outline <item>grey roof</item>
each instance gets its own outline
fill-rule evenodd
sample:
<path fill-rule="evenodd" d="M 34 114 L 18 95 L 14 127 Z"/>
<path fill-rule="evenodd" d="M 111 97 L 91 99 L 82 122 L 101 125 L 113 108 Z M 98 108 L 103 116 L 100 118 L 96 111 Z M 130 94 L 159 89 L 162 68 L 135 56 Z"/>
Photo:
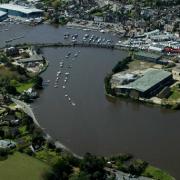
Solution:
<path fill-rule="evenodd" d="M 43 60 L 43 56 L 35 54 L 31 56 L 31 57 L 23 59 L 18 60 L 19 63 L 24 63 L 33 62 L 42 61 Z"/>
<path fill-rule="evenodd" d="M 143 92 L 147 91 L 149 89 L 157 84 L 161 81 L 170 76 L 171 76 L 171 73 L 167 71 L 156 69 L 151 68 L 149 69 L 145 72 L 143 76 L 136 80 L 128 84 L 123 86 L 118 86 L 121 88 L 133 89 Z"/>
<path fill-rule="evenodd" d="M 3 11 L 0 11 L 0 17 L 6 15 L 7 13 Z"/>
<path fill-rule="evenodd" d="M 140 51 L 134 54 L 138 56 L 153 58 L 154 59 L 158 59 L 162 56 L 154 53 L 152 53 Z"/>
<path fill-rule="evenodd" d="M 0 140 L 0 148 L 9 148 L 14 146 L 17 144 L 13 141 L 9 140 Z"/>
<path fill-rule="evenodd" d="M 28 14 L 36 12 L 42 12 L 44 11 L 39 9 L 33 8 L 31 8 L 23 6 L 12 4 L 0 4 L 0 10 L 1 8 L 4 9 L 18 11 L 23 13 Z"/>

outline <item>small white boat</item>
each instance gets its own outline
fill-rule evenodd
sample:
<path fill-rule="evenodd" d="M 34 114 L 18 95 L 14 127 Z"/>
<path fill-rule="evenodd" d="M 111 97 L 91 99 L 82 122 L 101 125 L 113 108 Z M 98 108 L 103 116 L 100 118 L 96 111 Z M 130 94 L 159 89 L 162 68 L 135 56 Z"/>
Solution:
<path fill-rule="evenodd" d="M 69 75 L 71 73 L 67 72 L 66 71 L 65 75 Z"/>
<path fill-rule="evenodd" d="M 68 100 L 71 101 L 71 98 L 69 96 Z"/>
<path fill-rule="evenodd" d="M 68 97 L 68 94 L 65 94 L 65 97 Z"/>
<path fill-rule="evenodd" d="M 57 88 L 58 86 L 59 85 L 54 85 L 54 88 Z"/>
<path fill-rule="evenodd" d="M 67 87 L 63 86 L 61 87 L 64 89 Z"/>
<path fill-rule="evenodd" d="M 105 30 L 101 29 L 103 30 L 100 30 L 101 33 L 105 33 Z"/>
<path fill-rule="evenodd" d="M 76 105 L 73 101 L 72 104 L 71 102 L 72 106 L 76 106 Z"/>

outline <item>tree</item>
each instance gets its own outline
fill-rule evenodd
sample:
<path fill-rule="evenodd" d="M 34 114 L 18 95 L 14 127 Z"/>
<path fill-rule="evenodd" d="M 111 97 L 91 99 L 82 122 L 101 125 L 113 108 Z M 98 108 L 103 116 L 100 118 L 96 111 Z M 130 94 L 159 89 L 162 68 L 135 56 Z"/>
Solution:
<path fill-rule="evenodd" d="M 52 2 L 52 5 L 56 11 L 60 8 L 61 4 L 61 1 L 60 0 L 56 0 Z"/>
<path fill-rule="evenodd" d="M 69 178 L 69 176 L 72 172 L 72 167 L 66 159 L 59 159 L 57 163 L 52 166 L 52 170 L 44 173 L 43 176 L 44 179 L 49 180 L 68 180 Z"/>
<path fill-rule="evenodd" d="M 127 65 L 130 61 L 131 63 L 132 57 L 130 56 L 128 57 L 127 57 L 121 61 L 118 62 L 118 63 L 112 70 L 113 73 L 117 73 L 127 68 Z"/>
<path fill-rule="evenodd" d="M 36 89 L 42 89 L 43 87 L 42 83 L 43 85 L 43 81 L 42 77 L 38 76 L 37 75 L 34 79 L 35 84 L 34 87 Z"/>
<path fill-rule="evenodd" d="M 5 88 L 7 92 L 8 93 L 13 95 L 17 95 L 18 93 L 15 87 L 10 85 L 7 85 Z"/>
<path fill-rule="evenodd" d="M 0 148 L 0 157 L 6 157 L 8 155 L 8 151 L 6 149 L 2 148 Z"/>
<path fill-rule="evenodd" d="M 81 172 L 77 174 L 73 174 L 69 179 L 70 180 L 90 180 L 90 175 L 89 175 L 84 172 Z"/>
<path fill-rule="evenodd" d="M 90 179 L 95 180 L 97 180 L 102 179 L 100 180 L 106 179 L 106 171 L 104 170 L 105 162 L 104 158 L 99 158 L 90 154 L 91 153 L 86 153 L 83 160 L 81 161 L 80 168 L 81 171 L 84 172 L 90 176 Z"/>

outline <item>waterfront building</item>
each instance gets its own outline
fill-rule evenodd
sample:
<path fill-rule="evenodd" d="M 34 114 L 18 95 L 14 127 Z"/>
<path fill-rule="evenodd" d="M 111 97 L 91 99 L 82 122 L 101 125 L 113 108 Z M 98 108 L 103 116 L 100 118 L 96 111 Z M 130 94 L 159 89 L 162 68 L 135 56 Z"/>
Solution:
<path fill-rule="evenodd" d="M 148 52 L 138 51 L 140 52 L 138 52 L 134 54 L 134 58 L 138 60 L 147 61 L 151 62 L 158 63 L 159 59 L 160 61 L 161 55 L 156 54 Z"/>
<path fill-rule="evenodd" d="M 7 149 L 15 148 L 16 147 L 16 143 L 14 141 L 8 140 L 0 140 L 0 148 Z"/>
<path fill-rule="evenodd" d="M 172 75 L 170 72 L 162 70 L 163 69 L 158 69 L 148 68 L 141 77 L 134 81 L 126 85 L 124 85 L 116 86 L 114 89 L 116 93 L 117 94 L 121 94 L 129 96 L 133 98 L 137 98 L 141 97 L 145 98 L 149 98 L 156 95 L 157 94 L 165 87 L 169 85 L 173 82 Z"/>
<path fill-rule="evenodd" d="M 156 45 L 153 45 L 149 46 L 148 50 L 151 51 L 155 52 L 160 53 L 163 51 L 163 47 L 161 47 L 157 45 L 155 46 Z"/>
<path fill-rule="evenodd" d="M 6 12 L 9 15 L 7 16 L 12 16 L 24 18 L 34 18 L 41 17 L 43 14 L 43 10 L 38 9 L 34 8 L 31 8 L 23 6 L 12 4 L 0 4 L 0 11 Z"/>
<path fill-rule="evenodd" d="M 44 58 L 42 55 L 34 54 L 33 55 L 27 58 L 22 59 L 18 60 L 18 63 L 23 63 L 24 64 L 28 63 L 41 62 L 45 59 Z"/>
<path fill-rule="evenodd" d="M 0 22 L 4 20 L 8 17 L 8 14 L 6 12 L 2 11 L 0 11 Z"/>
<path fill-rule="evenodd" d="M 129 83 L 137 79 L 139 77 L 135 74 L 129 73 L 122 74 L 121 72 L 119 73 L 115 73 L 117 74 L 112 75 L 111 82 L 112 88 L 114 85 L 114 87 L 118 85 L 128 84 Z"/>

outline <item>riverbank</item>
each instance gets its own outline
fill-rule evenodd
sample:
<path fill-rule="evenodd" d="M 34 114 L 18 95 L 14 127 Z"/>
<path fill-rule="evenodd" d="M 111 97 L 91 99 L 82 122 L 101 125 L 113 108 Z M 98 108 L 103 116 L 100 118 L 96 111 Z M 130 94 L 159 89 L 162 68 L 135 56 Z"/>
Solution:
<path fill-rule="evenodd" d="M 58 54 L 57 58 L 58 60 L 60 56 Z M 99 80 L 100 82 L 103 78 Z M 48 97 L 50 94 L 49 92 Z M 50 58 L 51 60 L 53 59 L 51 58 Z M 93 51 L 95 50 L 94 48 Z M 62 117 L 62 112 L 61 115 Z M 54 61 L 53 63 L 55 63 Z M 81 49 L 81 51 L 82 51 L 82 50 Z M 99 50 L 98 49 L 98 51 L 99 51 Z M 97 54 L 98 54 L 98 53 L 97 52 Z M 107 57 L 107 54 L 106 55 Z M 101 54 L 101 56 L 102 56 L 102 55 Z M 91 60 L 91 62 L 92 62 L 92 61 Z M 93 72 L 94 72 L 94 71 L 93 70 Z M 101 92 L 102 94 L 102 91 Z M 52 97 L 52 96 L 51 95 L 51 97 Z M 62 98 L 61 99 L 62 101 Z M 66 119 L 66 118 L 65 117 L 65 119 Z M 119 129 L 118 130 L 119 132 Z"/>
<path fill-rule="evenodd" d="M 105 89 L 107 94 L 111 94 L 113 96 L 130 98 L 137 102 L 144 103 L 152 104 L 167 108 L 174 109 L 178 109 L 180 108 L 180 104 L 179 87 L 180 82 L 174 79 L 173 79 L 172 75 L 169 71 L 165 69 L 165 66 L 156 64 L 156 63 L 149 62 L 146 60 L 142 61 L 134 59 L 134 55 L 130 55 L 131 60 L 127 60 L 127 58 L 120 62 L 113 68 L 112 73 L 106 76 L 105 81 Z M 151 76 L 150 71 L 153 71 L 154 73 L 158 72 L 160 74 L 168 74 L 170 81 L 163 85 L 159 81 L 155 82 L 158 77 L 153 77 L 153 73 Z M 147 91 L 146 95 L 142 95 L 145 94 L 144 89 L 148 87 L 150 90 L 155 92 L 158 87 L 158 82 L 161 89 L 157 92 L 151 95 L 147 93 L 151 93 L 147 88 L 146 92 Z M 147 79 L 149 79 L 144 82 L 143 77 Z M 152 80 L 154 84 L 151 86 L 151 82 Z M 130 85 L 132 84 L 132 87 L 128 87 L 129 83 Z M 142 93 L 140 89 L 140 88 L 143 88 Z M 150 74 L 146 76 L 146 72 Z M 133 87 L 133 85 L 134 84 L 130 82 L 135 82 Z M 150 79 L 147 78 L 151 77 Z M 137 80 L 138 83 L 136 83 Z M 141 81 L 141 83 L 138 82 Z M 172 98 L 175 97 L 177 98 Z"/>

